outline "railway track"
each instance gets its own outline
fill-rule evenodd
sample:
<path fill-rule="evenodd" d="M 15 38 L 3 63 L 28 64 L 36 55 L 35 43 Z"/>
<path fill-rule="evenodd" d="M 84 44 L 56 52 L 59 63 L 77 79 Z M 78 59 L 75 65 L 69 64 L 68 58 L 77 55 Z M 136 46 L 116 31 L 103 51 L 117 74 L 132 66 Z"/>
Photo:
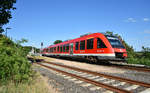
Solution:
<path fill-rule="evenodd" d="M 140 72 L 150 72 L 150 68 L 142 66 L 141 68 L 141 66 L 137 66 L 126 64 L 119 64 L 117 63 L 116 65 L 116 62 L 110 63 L 112 62 L 108 63 L 103 63 L 105 64 L 100 63 L 102 64 L 94 63 L 94 64 L 98 65 L 96 64 L 105 66 L 109 67 L 113 67 L 121 69 L 124 69 L 127 70 L 125 69 L 132 70 Z M 36 60 L 40 60 L 42 59 L 38 59 Z M 63 58 L 63 60 L 64 60 L 64 59 Z"/>
<path fill-rule="evenodd" d="M 122 69 L 126 69 L 138 71 L 143 72 L 150 72 L 150 69 L 149 68 L 139 67 L 132 66 L 120 65 L 112 65 L 111 67 L 119 68 Z"/>
<path fill-rule="evenodd" d="M 75 78 L 88 83 L 94 85 L 98 86 L 100 88 L 104 88 L 109 91 L 120 93 L 138 93 L 136 92 L 143 93 L 149 93 L 150 91 L 150 84 L 142 82 L 137 81 L 124 78 L 116 77 L 117 76 L 112 76 L 104 74 L 91 71 L 82 69 L 69 66 L 58 64 L 50 62 L 43 61 L 45 62 L 37 63 L 37 64 L 45 67 L 58 72 L 70 77 Z"/>
<path fill-rule="evenodd" d="M 150 72 L 150 68 L 149 68 L 142 66 L 137 66 L 126 64 L 120 64 L 116 62 L 107 62 L 109 63 L 102 62 L 98 62 L 96 63 L 92 63 L 94 64 L 98 65 L 96 64 L 101 65 L 109 67 L 113 67 L 121 69 L 125 69 L 138 71 L 143 72 Z M 79 60 L 75 60 L 76 61 L 81 61 Z M 61 59 L 66 60 L 64 58 Z M 55 57 L 54 56 L 54 58 L 55 58 Z M 68 59 L 67 58 L 67 60 L 68 60 Z M 69 60 L 70 60 L 70 59 L 69 58 Z M 72 61 L 72 60 L 71 59 L 71 61 Z M 87 63 L 87 62 L 86 61 L 86 63 Z M 101 64 L 99 64 L 99 63 L 100 63 Z M 74 61 L 74 60 L 73 60 L 73 61 Z"/>

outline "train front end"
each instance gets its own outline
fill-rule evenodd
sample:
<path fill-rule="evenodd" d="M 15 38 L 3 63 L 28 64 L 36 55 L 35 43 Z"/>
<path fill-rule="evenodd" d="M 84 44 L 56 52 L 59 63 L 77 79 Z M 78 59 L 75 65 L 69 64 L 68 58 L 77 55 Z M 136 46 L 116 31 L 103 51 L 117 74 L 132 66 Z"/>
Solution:
<path fill-rule="evenodd" d="M 117 37 L 118 36 L 105 35 L 109 42 L 112 47 L 115 54 L 115 60 L 125 60 L 127 57 L 127 52 L 124 45 L 123 46 L 122 40 Z"/>

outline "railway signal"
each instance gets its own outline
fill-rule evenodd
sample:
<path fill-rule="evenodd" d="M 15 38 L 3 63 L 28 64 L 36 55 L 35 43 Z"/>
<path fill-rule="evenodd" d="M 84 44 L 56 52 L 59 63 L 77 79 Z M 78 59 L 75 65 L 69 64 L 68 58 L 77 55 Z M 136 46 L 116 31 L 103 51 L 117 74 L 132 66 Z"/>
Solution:
<path fill-rule="evenodd" d="M 40 55 L 42 53 L 43 43 L 42 41 L 41 44 Z"/>

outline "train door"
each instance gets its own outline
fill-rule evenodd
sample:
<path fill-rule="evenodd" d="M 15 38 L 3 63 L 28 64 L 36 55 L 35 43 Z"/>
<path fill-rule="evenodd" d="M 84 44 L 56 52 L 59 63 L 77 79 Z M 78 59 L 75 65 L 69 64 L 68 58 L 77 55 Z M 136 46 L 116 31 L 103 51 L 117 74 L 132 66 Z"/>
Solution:
<path fill-rule="evenodd" d="M 73 43 L 71 43 L 70 46 L 70 54 L 73 55 Z"/>

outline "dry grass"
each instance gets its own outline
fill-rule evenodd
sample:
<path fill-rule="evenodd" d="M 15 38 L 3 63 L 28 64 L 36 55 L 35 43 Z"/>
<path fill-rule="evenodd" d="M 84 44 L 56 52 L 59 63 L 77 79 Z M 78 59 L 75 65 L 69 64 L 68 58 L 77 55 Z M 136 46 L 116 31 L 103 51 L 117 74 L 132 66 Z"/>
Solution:
<path fill-rule="evenodd" d="M 49 57 L 39 56 L 27 56 L 34 59 L 44 59 L 46 61 L 54 61 L 54 59 Z"/>
<path fill-rule="evenodd" d="M 41 56 L 35 56 L 35 58 L 43 59 L 46 60 L 53 61 L 53 58 Z"/>
<path fill-rule="evenodd" d="M 21 83 L 16 86 L 13 82 L 10 82 L 10 83 L 6 85 L 0 86 L 0 93 L 52 93 L 54 92 L 50 92 L 49 88 L 48 87 L 45 83 L 45 82 L 42 77 L 38 75 L 38 78 L 36 80 L 32 81 L 32 83 L 31 84 L 27 83 L 23 84 Z"/>

